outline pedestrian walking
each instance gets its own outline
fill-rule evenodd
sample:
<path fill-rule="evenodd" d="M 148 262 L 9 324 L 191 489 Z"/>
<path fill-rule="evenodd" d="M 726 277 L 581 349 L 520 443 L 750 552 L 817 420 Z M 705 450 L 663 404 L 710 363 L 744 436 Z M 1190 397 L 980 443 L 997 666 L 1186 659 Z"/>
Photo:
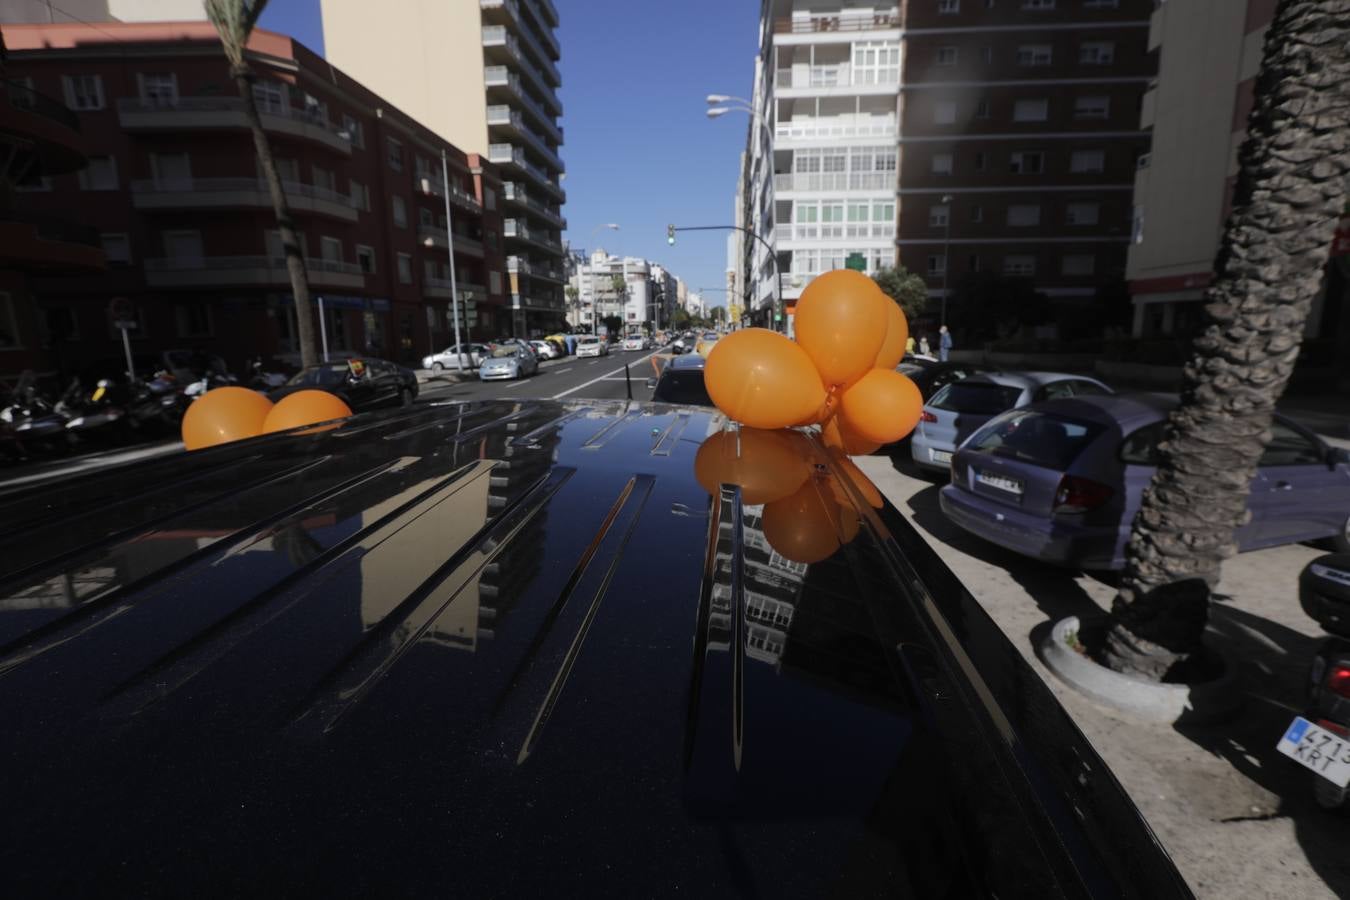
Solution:
<path fill-rule="evenodd" d="M 906 355 L 913 355 L 915 352 L 915 338 L 911 335 L 907 337 L 905 352 Z"/>
<path fill-rule="evenodd" d="M 919 351 L 920 355 L 930 355 L 930 345 L 926 334 L 919 339 Z"/>
<path fill-rule="evenodd" d="M 948 360 L 953 344 L 952 339 L 947 327 L 944 325 L 940 327 L 939 348 L 939 359 L 944 362 Z"/>

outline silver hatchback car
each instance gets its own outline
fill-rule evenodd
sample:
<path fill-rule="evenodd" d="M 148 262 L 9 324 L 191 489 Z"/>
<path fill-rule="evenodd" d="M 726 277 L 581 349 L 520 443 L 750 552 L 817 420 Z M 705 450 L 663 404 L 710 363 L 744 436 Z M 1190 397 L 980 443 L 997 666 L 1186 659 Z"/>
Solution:
<path fill-rule="evenodd" d="M 916 465 L 931 470 L 948 470 L 954 452 L 966 438 L 998 414 L 1036 402 L 1064 397 L 1108 395 L 1114 393 L 1109 387 L 1093 378 L 1067 373 L 1035 372 L 1013 372 L 980 374 L 946 385 L 930 398 L 924 407 L 911 441 L 911 456 Z"/>

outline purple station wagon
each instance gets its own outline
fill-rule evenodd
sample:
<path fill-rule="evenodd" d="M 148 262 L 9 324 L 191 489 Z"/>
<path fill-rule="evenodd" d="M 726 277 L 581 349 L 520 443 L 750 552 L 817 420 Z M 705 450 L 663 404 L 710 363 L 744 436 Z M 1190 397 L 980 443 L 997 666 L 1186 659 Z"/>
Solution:
<path fill-rule="evenodd" d="M 1044 561 L 1088 569 L 1115 569 L 1123 567 L 1125 545 L 1144 490 L 1154 473 L 1164 423 L 1176 398 L 1156 395 L 1086 397 L 1048 401 L 1003 414 L 972 435 L 952 457 L 952 483 L 941 490 L 940 507 L 955 524 L 991 542 Z M 1338 551 L 1350 551 L 1350 451 L 1333 447 L 1289 421 L 1277 415 L 1271 439 L 1250 490 L 1251 521 L 1237 532 L 1242 551 L 1283 544 L 1329 538 Z"/>

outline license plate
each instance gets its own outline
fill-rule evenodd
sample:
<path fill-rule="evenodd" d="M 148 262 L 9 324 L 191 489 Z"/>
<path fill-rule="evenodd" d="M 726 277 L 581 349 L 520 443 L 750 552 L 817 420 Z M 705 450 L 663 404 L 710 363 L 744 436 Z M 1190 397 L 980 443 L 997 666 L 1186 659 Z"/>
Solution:
<path fill-rule="evenodd" d="M 929 451 L 931 461 L 942 464 L 949 464 L 951 460 L 952 456 L 951 452 L 944 451 L 930 448 Z"/>
<path fill-rule="evenodd" d="M 1022 495 L 1024 488 L 1022 480 L 980 470 L 975 477 L 977 482 L 1018 496 Z"/>
<path fill-rule="evenodd" d="M 1318 726 L 1301 717 L 1296 717 L 1277 745 L 1278 751 L 1339 786 L 1343 788 L 1350 784 L 1350 740 Z"/>

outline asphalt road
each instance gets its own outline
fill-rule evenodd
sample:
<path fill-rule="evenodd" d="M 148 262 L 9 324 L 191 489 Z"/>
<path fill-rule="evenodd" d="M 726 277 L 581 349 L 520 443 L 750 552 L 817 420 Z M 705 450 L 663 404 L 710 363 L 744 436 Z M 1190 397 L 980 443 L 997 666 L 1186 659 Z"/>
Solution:
<path fill-rule="evenodd" d="M 573 356 L 542 362 L 538 374 L 513 381 L 451 383 L 433 378 L 420 384 L 418 402 L 459 401 L 508 398 L 555 399 L 624 399 L 628 396 L 624 367 L 629 366 L 633 400 L 650 400 L 652 392 L 646 385 L 648 379 L 654 375 L 651 358 L 662 351 L 623 352 L 616 351 L 607 356 L 579 359 Z"/>

